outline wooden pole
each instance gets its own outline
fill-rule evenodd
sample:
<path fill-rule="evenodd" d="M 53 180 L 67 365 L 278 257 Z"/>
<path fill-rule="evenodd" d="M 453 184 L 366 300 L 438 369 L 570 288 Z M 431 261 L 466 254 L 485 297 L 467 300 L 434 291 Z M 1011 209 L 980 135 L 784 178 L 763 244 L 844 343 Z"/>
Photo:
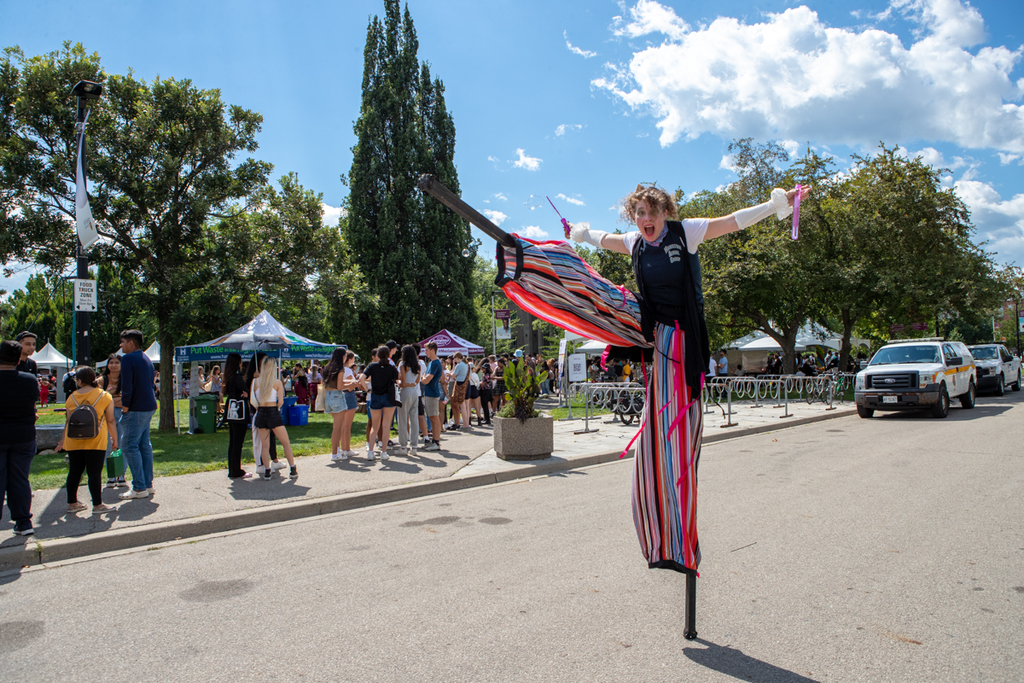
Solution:
<path fill-rule="evenodd" d="M 503 246 L 514 249 L 516 244 L 513 238 L 481 214 L 464 202 L 446 187 L 430 174 L 423 174 L 416 185 L 422 191 L 429 194 L 460 216 L 474 225 L 490 237 Z"/>

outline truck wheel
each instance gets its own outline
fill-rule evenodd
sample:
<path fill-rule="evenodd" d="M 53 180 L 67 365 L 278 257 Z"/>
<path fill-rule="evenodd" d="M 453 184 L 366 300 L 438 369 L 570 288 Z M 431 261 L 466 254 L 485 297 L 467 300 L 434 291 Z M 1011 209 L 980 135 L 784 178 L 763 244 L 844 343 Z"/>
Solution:
<path fill-rule="evenodd" d="M 970 409 L 975 407 L 976 391 L 975 385 L 972 379 L 969 384 L 969 388 L 967 392 L 960 397 L 961 404 L 964 409 Z"/>
<path fill-rule="evenodd" d="M 1000 372 L 997 382 L 995 392 L 997 396 L 1003 396 L 1005 393 L 1005 389 L 1004 382 L 1005 378 L 1002 372 Z"/>
<path fill-rule="evenodd" d="M 932 407 L 931 412 L 932 416 L 939 419 L 947 418 L 950 405 L 950 399 L 944 383 L 940 388 L 940 395 L 938 403 Z"/>
<path fill-rule="evenodd" d="M 1016 381 L 1010 386 L 1014 392 L 1019 392 L 1021 389 L 1021 372 L 1019 369 L 1016 377 Z"/>
<path fill-rule="evenodd" d="M 874 410 L 861 406 L 857 406 L 857 410 L 859 417 L 867 419 L 873 417 Z"/>

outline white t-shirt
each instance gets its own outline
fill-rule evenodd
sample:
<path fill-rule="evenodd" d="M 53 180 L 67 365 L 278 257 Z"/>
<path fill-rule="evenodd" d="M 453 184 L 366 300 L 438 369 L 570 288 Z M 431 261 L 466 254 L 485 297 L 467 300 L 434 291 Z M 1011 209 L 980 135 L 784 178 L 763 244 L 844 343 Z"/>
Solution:
<path fill-rule="evenodd" d="M 709 361 L 709 367 L 708 371 L 707 376 L 712 377 L 716 377 L 716 363 L 713 357 Z"/>
<path fill-rule="evenodd" d="M 344 367 L 343 382 L 343 386 L 345 382 L 350 382 L 354 380 L 356 376 L 352 368 L 348 367 Z"/>
<path fill-rule="evenodd" d="M 423 359 L 421 358 L 419 359 L 420 371 L 420 380 L 425 376 L 427 371 L 427 367 Z M 422 383 L 417 383 L 416 390 L 417 388 L 417 397 L 422 396 Z"/>
<path fill-rule="evenodd" d="M 710 219 L 706 218 L 698 218 L 694 219 L 685 219 L 681 221 L 686 239 L 687 248 L 690 253 L 696 254 L 698 246 L 702 243 L 706 234 Z M 639 230 L 627 233 L 623 235 L 623 241 L 629 252 L 631 253 L 637 241 L 643 237 Z"/>

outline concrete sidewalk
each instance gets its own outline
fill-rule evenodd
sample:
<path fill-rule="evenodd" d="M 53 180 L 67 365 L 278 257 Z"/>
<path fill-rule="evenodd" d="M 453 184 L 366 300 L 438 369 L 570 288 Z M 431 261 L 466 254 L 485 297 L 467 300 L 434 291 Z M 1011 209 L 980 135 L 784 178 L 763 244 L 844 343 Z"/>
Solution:
<path fill-rule="evenodd" d="M 157 493 L 151 498 L 121 502 L 116 495 L 126 489 L 103 489 L 104 503 L 119 505 L 115 512 L 93 517 L 89 511 L 67 514 L 65 489 L 36 490 L 33 502 L 34 537 L 15 536 L 6 508 L 0 533 L 0 571 L 188 538 L 418 497 L 587 466 L 619 458 L 638 429 L 636 420 L 629 426 L 607 414 L 588 421 L 578 419 L 555 422 L 555 451 L 549 459 L 529 462 L 505 462 L 495 456 L 490 426 L 444 433 L 441 452 L 420 452 L 416 457 L 394 456 L 386 463 L 369 463 L 364 456 L 333 464 L 327 454 L 298 459 L 299 478 L 291 480 L 284 469 L 267 482 L 260 479 L 228 480 L 225 470 L 159 478 L 153 483 Z M 766 406 L 733 405 L 732 427 L 728 427 L 720 409 L 714 407 L 705 413 L 704 443 L 854 414 L 852 404 L 829 411 L 824 405 L 790 404 L 791 418 L 779 419 L 785 410 Z M 89 504 L 88 490 L 83 481 L 78 500 Z M 541 409 L 556 407 L 554 401 L 546 400 L 538 403 Z"/>

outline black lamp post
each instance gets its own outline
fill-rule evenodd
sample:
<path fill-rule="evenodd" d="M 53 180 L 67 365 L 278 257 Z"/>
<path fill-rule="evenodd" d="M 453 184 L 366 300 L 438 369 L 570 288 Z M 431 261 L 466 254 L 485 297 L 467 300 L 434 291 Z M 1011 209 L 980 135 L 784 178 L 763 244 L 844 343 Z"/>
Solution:
<path fill-rule="evenodd" d="M 77 117 L 76 130 L 79 137 L 79 145 L 75 147 L 82 150 L 82 168 L 84 177 L 85 161 L 84 147 L 85 123 L 89 100 L 99 100 L 102 93 L 103 86 L 98 83 L 83 80 L 76 84 L 71 93 L 77 100 Z M 77 334 L 77 351 L 75 360 L 77 365 L 90 365 L 89 311 L 75 311 Z M 89 279 L 88 262 L 82 242 L 78 238 L 77 279 Z"/>

